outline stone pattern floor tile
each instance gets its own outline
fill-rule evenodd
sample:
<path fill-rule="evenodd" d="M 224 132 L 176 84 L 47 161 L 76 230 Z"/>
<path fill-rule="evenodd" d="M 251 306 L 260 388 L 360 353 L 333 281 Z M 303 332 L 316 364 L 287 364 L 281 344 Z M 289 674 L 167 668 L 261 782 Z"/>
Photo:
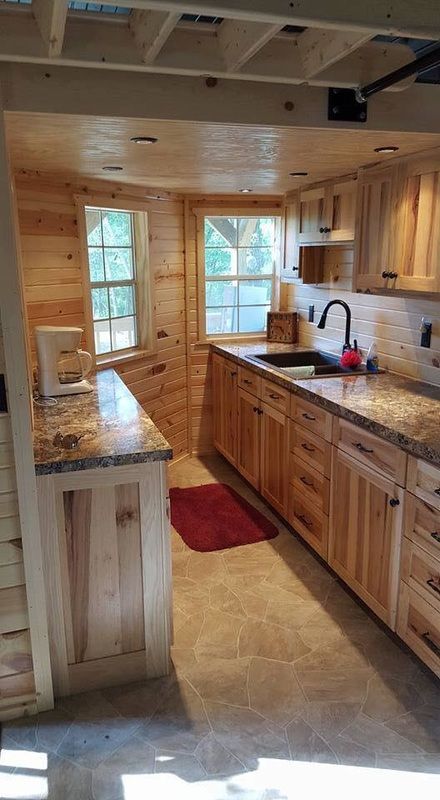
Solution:
<path fill-rule="evenodd" d="M 289 782 L 280 766 L 316 764 L 341 765 L 440 775 L 440 682 L 394 641 L 375 622 L 301 541 L 293 535 L 223 459 L 214 456 L 182 460 L 170 468 L 171 485 L 184 486 L 220 481 L 228 483 L 278 526 L 279 534 L 274 540 L 212 553 L 191 552 L 176 531 L 172 530 L 174 626 L 173 672 L 165 677 L 58 700 L 54 711 L 4 724 L 0 776 L 13 780 L 20 768 L 7 765 L 18 754 L 47 753 L 48 800 L 129 800 L 167 796 L 184 800 L 271 800 L 296 796 L 284 788 Z"/>

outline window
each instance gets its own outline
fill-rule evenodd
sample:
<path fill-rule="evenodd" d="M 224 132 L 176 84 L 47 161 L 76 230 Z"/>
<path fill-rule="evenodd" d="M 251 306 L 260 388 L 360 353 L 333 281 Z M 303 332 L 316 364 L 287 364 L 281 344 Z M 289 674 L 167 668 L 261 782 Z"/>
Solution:
<path fill-rule="evenodd" d="M 278 219 L 274 217 L 245 217 L 205 216 L 204 221 L 204 266 L 205 288 L 205 331 L 208 336 L 219 335 L 260 333 L 266 331 L 267 312 L 272 308 L 273 299 Z"/>
<path fill-rule="evenodd" d="M 137 308 L 137 288 L 135 216 L 146 216 L 127 211 L 92 207 L 85 207 L 88 259 L 95 352 L 97 356 L 108 354 L 137 347 L 139 343 Z"/>

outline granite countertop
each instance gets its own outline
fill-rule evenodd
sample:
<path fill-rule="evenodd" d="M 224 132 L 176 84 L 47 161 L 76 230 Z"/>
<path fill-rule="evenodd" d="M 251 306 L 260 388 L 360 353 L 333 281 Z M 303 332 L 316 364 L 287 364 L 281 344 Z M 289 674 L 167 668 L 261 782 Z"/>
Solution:
<path fill-rule="evenodd" d="M 34 405 L 34 448 L 35 470 L 37 475 L 76 471 L 101 467 L 117 466 L 171 459 L 173 450 L 114 370 L 108 369 L 88 378 L 95 391 L 88 393 L 58 397 L 56 405 L 46 406 Z M 63 435 L 71 434 L 82 435 L 77 448 L 68 450 L 54 444 L 54 437 L 59 432 Z"/>
<path fill-rule="evenodd" d="M 249 344 L 214 344 L 213 350 L 291 390 L 291 391 L 337 415 L 363 427 L 383 438 L 389 440 L 413 455 L 440 465 L 440 388 L 392 373 L 348 375 L 328 378 L 315 378 L 308 380 L 295 380 L 281 375 L 273 369 L 247 360 L 247 356 L 264 353 L 311 349 L 297 345 L 262 342 Z"/>

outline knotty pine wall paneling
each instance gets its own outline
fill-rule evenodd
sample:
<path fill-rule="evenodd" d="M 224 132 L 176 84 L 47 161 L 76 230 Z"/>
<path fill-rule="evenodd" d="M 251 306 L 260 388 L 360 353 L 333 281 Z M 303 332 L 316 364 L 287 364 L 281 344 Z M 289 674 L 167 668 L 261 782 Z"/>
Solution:
<path fill-rule="evenodd" d="M 345 300 L 350 306 L 352 313 L 351 340 L 356 338 L 364 356 L 373 340 L 377 342 L 380 365 L 396 373 L 440 386 L 440 301 L 430 299 L 394 296 L 391 292 L 387 295 L 354 293 L 351 290 L 353 251 L 351 246 L 332 246 L 325 249 L 324 266 L 324 284 L 315 285 L 283 284 L 282 293 L 282 306 L 284 310 L 298 310 L 300 319 L 299 326 L 299 337 L 302 344 L 320 349 L 338 352 L 342 350 L 345 327 L 345 314 L 342 307 L 334 306 L 329 313 L 325 330 L 320 330 L 316 327 L 325 304 L 330 300 L 338 298 Z M 434 325 L 430 349 L 420 347 L 420 325 L 422 316 L 429 317 Z M 308 323 L 308 304 L 315 305 L 315 323 Z"/>
<path fill-rule="evenodd" d="M 65 181 L 60 177 L 22 171 L 15 176 L 26 301 L 33 364 L 36 360 L 33 329 L 37 324 L 85 326 L 84 305 L 84 292 L 81 275 L 80 251 L 75 196 L 97 195 L 101 198 L 120 198 L 122 206 L 130 208 L 130 200 L 144 203 L 149 217 L 150 261 L 153 272 L 156 313 L 157 354 L 137 359 L 115 367 L 123 380 L 172 446 L 175 458 L 187 453 L 189 448 L 188 433 L 185 289 L 184 221 L 183 196 L 141 187 L 95 181 L 84 183 Z"/>

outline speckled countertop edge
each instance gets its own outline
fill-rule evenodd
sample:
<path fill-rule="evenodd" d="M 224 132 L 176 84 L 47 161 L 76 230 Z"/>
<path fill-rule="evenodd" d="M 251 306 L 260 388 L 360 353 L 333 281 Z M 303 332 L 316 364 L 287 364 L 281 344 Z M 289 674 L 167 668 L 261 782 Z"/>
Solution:
<path fill-rule="evenodd" d="M 261 342 L 250 346 L 234 345 L 225 343 L 211 344 L 212 351 L 228 358 L 239 366 L 245 367 L 259 375 L 266 378 L 308 401 L 323 408 L 333 414 L 360 426 L 384 439 L 393 443 L 410 454 L 440 466 L 440 403 L 439 401 L 437 427 L 439 432 L 438 443 L 433 444 L 409 435 L 364 413 L 360 413 L 317 392 L 313 387 L 315 380 L 296 380 L 282 376 L 275 370 L 248 360 L 240 351 L 262 352 L 264 347 L 269 352 L 279 352 L 285 350 L 309 350 L 309 347 Z M 340 377 L 324 378 L 319 380 L 320 391 L 323 391 L 323 386 L 328 382 L 330 390 L 331 384 L 347 385 L 354 381 L 381 381 L 384 377 L 390 385 L 395 381 L 396 393 L 402 385 L 410 387 L 417 395 L 417 387 L 420 387 L 420 399 L 422 400 L 424 391 L 432 394 L 437 393 L 440 401 L 440 388 L 392 373 L 386 372 L 381 374 L 344 375 Z"/>

